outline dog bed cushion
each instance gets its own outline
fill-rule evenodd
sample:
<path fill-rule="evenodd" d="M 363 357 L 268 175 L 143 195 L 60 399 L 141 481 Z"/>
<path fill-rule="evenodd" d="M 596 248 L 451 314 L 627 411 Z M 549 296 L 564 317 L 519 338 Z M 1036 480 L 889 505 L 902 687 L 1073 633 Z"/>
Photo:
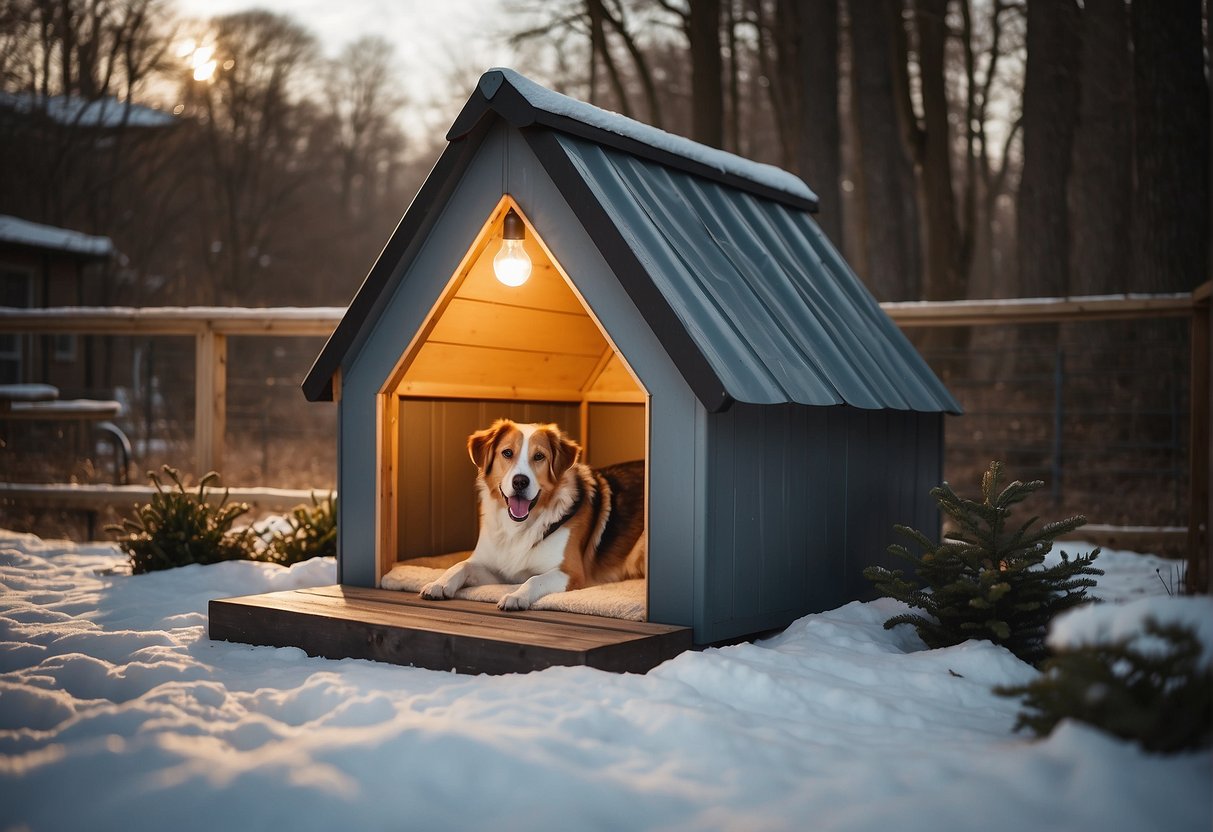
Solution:
<path fill-rule="evenodd" d="M 578 613 L 638 621 L 646 620 L 646 591 L 644 579 L 633 579 L 600 585 L 584 589 L 550 594 L 538 599 L 530 609 Z M 415 559 L 399 563 L 381 579 L 381 588 L 417 593 L 423 585 L 441 576 L 447 567 L 466 558 L 470 553 L 463 553 Z M 518 584 L 494 584 L 465 587 L 456 593 L 456 598 L 492 603 L 496 603 L 501 597 L 517 588 Z"/>

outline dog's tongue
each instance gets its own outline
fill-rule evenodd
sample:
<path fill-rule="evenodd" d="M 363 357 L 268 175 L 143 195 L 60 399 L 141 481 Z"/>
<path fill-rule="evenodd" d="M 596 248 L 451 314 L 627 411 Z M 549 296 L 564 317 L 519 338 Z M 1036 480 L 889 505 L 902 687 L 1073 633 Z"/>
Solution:
<path fill-rule="evenodd" d="M 528 516 L 530 508 L 530 500 L 526 499 L 525 496 L 518 495 L 507 498 L 510 513 L 512 517 L 518 520 L 524 519 Z"/>

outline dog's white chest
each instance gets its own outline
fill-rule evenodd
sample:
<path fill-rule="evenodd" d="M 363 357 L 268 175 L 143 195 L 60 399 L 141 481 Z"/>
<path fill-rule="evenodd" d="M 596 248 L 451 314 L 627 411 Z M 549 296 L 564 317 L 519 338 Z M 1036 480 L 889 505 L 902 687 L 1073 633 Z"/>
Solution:
<path fill-rule="evenodd" d="M 558 568 L 563 560 L 570 532 L 562 527 L 545 538 L 535 529 L 515 529 L 505 525 L 514 522 L 505 518 L 504 522 L 488 523 L 477 543 L 474 555 L 476 561 L 489 568 L 506 582 L 520 583 L 528 578 Z"/>

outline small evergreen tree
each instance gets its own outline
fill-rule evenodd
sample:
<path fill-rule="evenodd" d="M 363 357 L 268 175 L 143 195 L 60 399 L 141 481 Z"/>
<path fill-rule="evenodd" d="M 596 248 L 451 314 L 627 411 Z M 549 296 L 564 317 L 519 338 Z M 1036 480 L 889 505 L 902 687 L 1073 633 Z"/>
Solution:
<path fill-rule="evenodd" d="M 1147 636 L 1166 645 L 1164 649 L 1145 651 L 1135 648 L 1127 638 L 1110 644 L 1084 646 L 1063 650 L 1044 662 L 1041 676 L 1024 686 L 994 688 L 997 695 L 1025 697 L 1014 729 L 1027 728 L 1039 736 L 1048 735 L 1063 718 L 1084 722 L 1121 738 L 1137 741 L 1146 750 L 1168 753 L 1208 747 L 1213 739 L 1213 669 L 1202 663 L 1202 645 L 1192 629 L 1176 625 L 1161 625 L 1147 618 L 1144 629 Z"/>
<path fill-rule="evenodd" d="M 311 495 L 312 506 L 298 505 L 285 519 L 288 526 L 288 531 L 274 531 L 262 555 L 262 559 L 285 566 L 289 566 L 310 558 L 336 555 L 337 541 L 337 522 L 336 497 L 331 491 L 324 500 L 317 500 L 315 493 Z"/>
<path fill-rule="evenodd" d="M 134 517 L 122 518 L 121 524 L 108 526 L 107 530 L 119 535 L 116 543 L 127 553 L 134 575 L 191 564 L 208 564 L 222 561 L 251 558 L 253 553 L 252 528 L 233 530 L 233 521 L 250 510 L 244 503 L 229 504 L 226 489 L 218 505 L 208 503 L 207 488 L 220 477 L 217 472 L 210 472 L 201 479 L 195 492 L 187 491 L 177 470 L 165 465 L 161 471 L 175 484 L 175 490 L 165 490 L 159 476 L 152 472 L 147 472 L 157 491 L 150 503 L 135 505 Z"/>
<path fill-rule="evenodd" d="M 898 525 L 894 529 L 916 541 L 924 553 L 917 557 L 901 544 L 891 545 L 887 551 L 915 565 L 914 575 L 877 566 L 866 569 L 863 574 L 883 593 L 927 613 L 898 615 L 885 622 L 886 630 L 903 623 L 911 624 L 931 649 L 954 645 L 969 639 L 986 639 L 1006 647 L 1025 661 L 1036 664 L 1046 656 L 1044 641 L 1049 621 L 1059 612 L 1090 600 L 1085 591 L 1096 584 L 1091 576 L 1104 574 L 1092 565 L 1100 550 L 1071 560 L 1064 551 L 1060 563 L 1044 568 L 1043 562 L 1057 537 L 1085 524 L 1085 516 L 1076 516 L 1032 530 L 1036 516 L 1017 528 L 1008 523 L 1013 508 L 1042 486 L 1043 481 L 1013 482 L 999 491 L 1003 465 L 995 461 L 983 476 L 981 501 L 960 498 L 946 482 L 929 492 L 956 527 L 937 545 L 919 531 Z"/>

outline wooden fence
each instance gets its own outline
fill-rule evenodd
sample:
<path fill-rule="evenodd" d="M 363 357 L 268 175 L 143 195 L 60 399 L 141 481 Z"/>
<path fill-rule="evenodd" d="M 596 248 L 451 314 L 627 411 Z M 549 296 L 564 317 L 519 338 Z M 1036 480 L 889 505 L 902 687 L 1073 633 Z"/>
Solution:
<path fill-rule="evenodd" d="M 1076 321 L 1187 318 L 1191 326 L 1189 523 L 1188 527 L 1189 585 L 1207 591 L 1210 568 L 1208 525 L 1210 514 L 1210 282 L 1190 293 L 1057 298 L 886 303 L 881 306 L 902 328 L 1056 323 Z M 163 308 L 97 308 L 63 307 L 34 309 L 0 308 L 0 333 L 195 336 L 195 402 L 194 425 L 196 471 L 208 471 L 222 468 L 227 404 L 227 339 L 232 336 L 328 336 L 346 311 L 338 307 L 292 308 L 167 307 Z"/>

